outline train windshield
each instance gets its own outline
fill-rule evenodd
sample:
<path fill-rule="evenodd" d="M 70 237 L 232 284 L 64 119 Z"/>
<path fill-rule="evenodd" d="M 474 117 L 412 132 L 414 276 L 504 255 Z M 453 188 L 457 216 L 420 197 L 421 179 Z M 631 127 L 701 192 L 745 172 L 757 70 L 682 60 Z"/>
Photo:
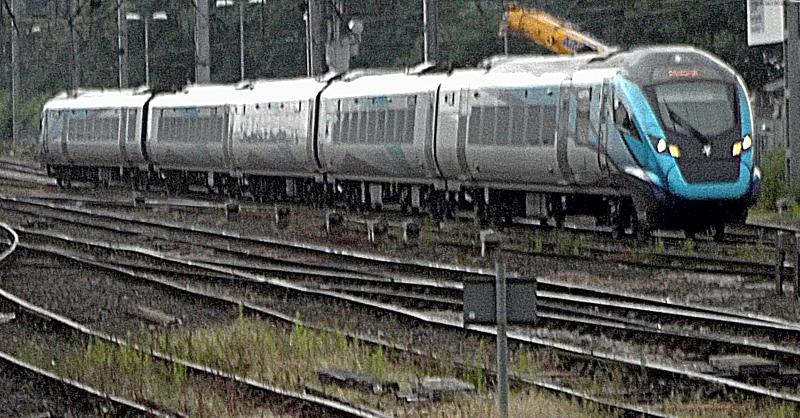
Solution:
<path fill-rule="evenodd" d="M 694 137 L 705 142 L 708 138 L 720 135 L 735 127 L 736 121 L 734 92 L 730 86 L 717 81 L 694 81 L 692 82 L 676 82 L 657 85 L 653 87 L 653 91 L 664 128 L 668 131 L 676 132 Z"/>

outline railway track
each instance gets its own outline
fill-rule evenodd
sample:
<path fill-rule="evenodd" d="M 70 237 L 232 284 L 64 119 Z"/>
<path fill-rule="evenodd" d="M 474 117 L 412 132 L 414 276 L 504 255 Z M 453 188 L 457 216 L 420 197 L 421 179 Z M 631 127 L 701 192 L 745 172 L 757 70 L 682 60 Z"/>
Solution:
<path fill-rule="evenodd" d="M 438 265 L 436 271 L 435 275 L 440 276 L 448 276 L 470 274 L 485 274 L 490 272 L 473 269 L 454 269 L 453 266 L 446 266 Z M 322 247 L 310 245 L 300 245 L 298 246 L 304 248 L 307 250 L 311 249 L 332 254 L 341 254 L 338 250 L 332 249 L 326 249 Z M 250 241 L 252 245 L 258 243 L 265 244 L 274 244 L 276 243 L 272 240 L 255 237 L 250 237 L 244 241 Z M 418 301 L 431 304 L 434 303 L 440 303 L 442 299 L 436 300 L 426 300 L 427 296 L 415 296 Z M 416 269 L 423 269 L 430 268 L 431 264 L 417 262 L 416 263 L 412 263 Z M 328 290 L 332 290 L 338 293 L 351 293 L 352 297 L 352 288 L 348 290 L 343 288 L 338 289 L 328 288 Z M 362 261 L 370 259 L 370 257 L 363 254 L 358 254 L 345 252 L 346 254 L 355 255 Z M 215 234 L 208 231 L 198 231 L 203 235 L 209 237 L 213 237 Z M 377 294 L 379 292 L 372 292 L 372 298 L 384 297 Z M 626 327 L 631 327 L 634 325 L 642 325 L 641 323 L 637 324 L 625 323 L 623 322 Z M 125 232 L 124 228 L 118 228 L 116 232 Z M 650 324 L 644 324 L 649 328 L 655 328 Z M 363 265 L 362 267 L 353 269 L 357 271 L 360 269 L 363 270 Z M 336 264 L 332 261 L 326 264 Z M 410 304 L 412 306 L 418 302 L 414 302 Z M 774 322 L 772 319 L 765 322 Z M 412 291 L 408 294 L 414 296 Z M 166 240 L 166 235 L 161 237 Z M 242 240 L 236 239 L 237 243 Z M 217 234 L 215 235 L 218 237 L 221 235 Z M 407 265 L 410 263 L 401 263 Z M 320 266 L 311 266 L 315 268 Z M 194 232 L 198 232 L 196 228 Z M 127 231 L 127 233 L 131 233 L 131 231 Z M 794 355 L 792 352 L 788 354 Z M 430 276 L 435 274 L 429 274 Z M 543 302 L 547 302 L 545 299 Z M 451 305 L 456 306 L 457 304 Z"/>
<path fill-rule="evenodd" d="M 38 416 L 99 415 L 172 417 L 172 413 L 116 396 L 77 381 L 60 376 L 24 361 L 5 351 L 0 351 L 0 387 L 6 395 L 0 403 L 0 413 L 22 416 Z M 10 305 L 3 300 L 0 305 L 3 311 L 0 333 L 5 341 L 15 335 L 32 333 L 31 324 L 37 322 L 38 318 L 28 317 L 27 313 L 9 310 Z M 19 244 L 18 236 L 14 230 L 5 224 L 0 224 L 0 229 L 8 238 L 6 242 L 7 248 L 0 252 L 0 267 L 4 264 L 6 259 L 15 252 Z"/>
<path fill-rule="evenodd" d="M 246 314 L 286 323 L 292 326 L 301 326 L 325 332 L 340 334 L 364 344 L 379 346 L 390 352 L 396 352 L 406 356 L 419 357 L 433 361 L 442 361 L 436 354 L 410 346 L 391 342 L 387 339 L 363 333 L 343 331 L 337 328 L 316 325 L 312 322 L 300 320 L 289 313 L 281 312 L 237 297 L 227 296 L 220 289 L 220 280 L 226 280 L 242 288 L 246 288 L 249 282 L 236 276 L 217 272 L 217 276 L 208 275 L 199 281 L 196 269 L 189 264 L 179 263 L 187 270 L 182 273 L 174 266 L 169 267 L 139 260 L 131 260 L 124 257 L 117 257 L 113 262 L 90 259 L 76 251 L 67 249 L 65 245 L 49 245 L 40 244 L 23 244 L 26 248 L 49 252 L 78 261 L 131 276 L 138 280 L 157 284 L 168 288 L 176 292 L 184 293 L 193 297 L 206 299 L 222 306 L 243 310 Z M 604 408 L 621 413 L 650 416 L 663 416 L 657 412 L 635 406 L 596 397 L 554 382 L 518 375 L 513 377 L 514 384 L 518 386 L 530 386 L 600 405 Z M 464 370 L 472 365 L 465 362 L 454 361 L 452 366 Z M 207 290 L 213 286 L 197 284 L 214 282 L 213 290 Z M 99 257 L 104 260 L 111 259 L 106 253 Z M 86 248 L 87 243 L 79 242 L 78 247 Z M 115 253 L 120 254 L 125 249 L 118 249 Z M 38 234 L 25 232 L 25 236 Z M 169 273 L 166 279 L 165 272 Z M 244 289 L 242 293 L 248 292 Z"/>
<path fill-rule="evenodd" d="M 713 376 L 708 375 L 704 375 L 701 373 L 702 376 L 693 376 L 702 380 L 707 379 L 706 382 L 714 382 L 717 384 L 731 385 L 731 387 L 741 389 L 746 391 L 750 391 L 753 393 L 757 393 L 766 396 L 770 396 L 775 395 L 782 399 L 789 401 L 793 399 L 790 394 L 785 398 L 781 398 L 782 394 L 773 393 L 768 390 L 754 386 L 737 386 L 741 383 L 724 379 L 718 379 Z M 788 327 L 783 324 L 778 326 L 778 321 L 761 318 L 744 318 L 740 316 L 735 318 L 727 318 L 733 322 L 753 322 L 749 325 L 760 327 L 779 328 L 789 329 L 793 329 L 793 327 Z M 232 274 L 232 272 L 228 269 L 208 263 L 207 267 L 216 272 L 220 274 Z M 259 276 L 244 272 L 234 272 L 234 275 L 243 275 L 246 277 L 251 274 L 250 278 L 254 280 Z M 409 315 L 416 317 L 418 317 L 418 314 L 410 314 L 404 310 L 405 308 L 399 308 L 396 306 L 393 308 L 395 312 L 404 312 Z M 660 367 L 661 366 L 656 366 L 655 369 L 663 371 L 670 370 L 677 371 L 666 366 Z M 320 290 L 316 290 L 316 292 L 326 292 L 333 293 L 339 295 L 336 297 L 344 297 L 341 292 L 333 292 Z M 652 312 L 666 311 L 663 306 L 661 308 L 655 309 L 650 308 Z M 459 274 L 477 274 L 474 272 L 466 272 L 462 270 Z M 554 347 L 564 347 L 559 344 L 554 344 L 550 343 L 549 346 Z M 413 282 L 413 286 L 418 286 L 421 280 L 417 280 Z M 219 260 L 219 255 L 214 255 L 214 258 L 221 262 L 223 262 Z M 706 316 L 710 316 L 710 312 L 705 312 Z M 439 269 L 443 271 L 448 270 L 440 267 Z M 440 288 L 444 286 L 440 283 L 438 287 Z M 630 362 L 633 360 L 628 360 L 628 364 L 634 364 Z M 383 307 L 386 309 L 390 309 L 391 305 L 388 307 Z M 574 288 L 569 291 L 571 292 L 575 292 Z M 224 260 L 224 263 L 226 263 L 230 260 Z M 546 341 L 543 345 L 549 345 Z M 737 315 L 730 315 L 731 317 L 735 317 Z M 396 278 L 394 281 L 395 282 L 399 281 Z M 640 360 L 642 359 L 638 359 L 636 365 Z M 317 266 L 314 268 L 319 268 L 318 264 Z M 419 268 L 419 264 L 415 267 Z M 348 295 L 348 297 L 352 297 L 352 295 Z M 285 287 L 289 284 L 284 284 Z M 196 262 L 195 265 L 199 265 Z M 450 325 L 455 325 L 451 323 Z M 665 312 L 661 312 L 662 314 Z"/>
<path fill-rule="evenodd" d="M 64 333 L 76 336 L 83 344 L 94 345 L 103 344 L 114 348 L 102 350 L 106 352 L 116 350 L 122 353 L 134 353 L 142 358 L 150 358 L 143 364 L 159 364 L 163 370 L 155 376 L 177 370 L 184 370 L 187 375 L 179 380 L 184 383 L 172 383 L 178 389 L 189 391 L 195 390 L 209 399 L 228 399 L 224 402 L 236 401 L 231 408 L 255 409 L 257 405 L 273 405 L 279 415 L 312 416 L 380 417 L 382 414 L 338 401 L 269 385 L 232 371 L 224 371 L 214 367 L 188 360 L 161 350 L 155 345 L 129 340 L 124 336 L 137 329 L 127 323 L 136 322 L 136 318 L 130 318 L 133 311 L 125 308 L 125 303 L 116 304 L 112 301 L 137 300 L 144 305 L 161 305 L 164 297 L 156 295 L 157 291 L 136 286 L 125 286 L 124 294 L 116 295 L 109 283 L 110 279 L 104 279 L 103 292 L 98 292 L 98 296 L 81 292 L 74 286 L 63 281 L 58 287 L 57 296 L 42 298 L 59 309 L 61 313 L 38 306 L 6 290 L 0 290 L 0 298 L 4 306 L 12 307 L 18 315 L 31 317 L 48 329 L 57 329 Z M 18 247 L 28 253 L 22 261 L 39 265 L 44 263 L 35 260 L 37 255 L 48 251 L 32 249 L 30 244 L 24 242 Z M 21 285 L 5 283 L 27 293 L 39 295 L 48 290 L 37 290 L 33 279 Z M 227 313 L 218 308 L 205 308 L 213 310 L 205 313 L 193 308 L 192 313 L 197 316 L 210 315 L 223 319 Z M 160 321 L 161 313 L 143 308 L 144 317 L 151 321 Z M 82 303 L 76 304 L 63 303 L 77 295 L 84 297 Z M 35 333 L 28 331 L 11 340 L 23 341 Z M 65 314 L 94 322 L 94 326 L 68 318 Z M 96 324 L 117 332 L 95 329 Z M 164 398 L 156 396 L 156 403 L 167 402 Z M 162 304 L 171 307 L 177 306 L 175 301 Z M 197 413 L 206 408 L 201 401 L 200 410 L 192 409 Z M 190 307 L 196 305 L 196 301 L 187 301 Z M 108 299 L 112 299 L 110 310 L 102 310 L 109 307 Z M 61 297 L 62 303 L 55 299 Z M 70 277 L 75 282 L 81 281 Z"/>
<path fill-rule="evenodd" d="M 525 231 L 526 239 L 513 238 L 514 230 L 506 235 L 508 239 L 504 246 L 504 251 L 521 256 L 534 256 L 579 261 L 603 261 L 640 268 L 674 270 L 697 273 L 737 275 L 760 278 L 773 278 L 775 274 L 774 247 L 765 244 L 775 232 L 774 228 L 766 234 L 762 244 L 752 250 L 739 248 L 735 251 L 746 252 L 744 260 L 741 254 L 716 255 L 692 244 L 688 252 L 678 248 L 687 241 L 674 237 L 676 244 L 668 248 L 663 246 L 635 245 L 629 241 L 611 240 L 600 243 L 592 243 L 584 233 L 565 239 L 561 237 L 552 238 L 530 237 L 530 231 Z M 136 210 L 136 203 L 132 201 L 121 201 L 112 199 L 82 198 L 66 195 L 52 196 L 40 195 L 31 199 L 19 199 L 9 196 L 0 197 L 4 200 L 33 205 L 46 205 L 75 213 L 83 212 L 95 216 L 102 215 L 102 209 L 92 209 L 93 207 L 117 209 Z M 148 199 L 140 203 L 150 208 L 181 208 L 195 210 L 211 210 L 224 212 L 225 202 L 211 202 L 189 199 Z M 451 246 L 473 252 L 476 244 L 473 240 L 447 236 L 446 232 L 442 237 L 435 239 L 436 245 Z M 783 263 L 782 273 L 788 285 L 794 276 L 794 263 L 790 260 Z M 136 216 L 127 215 L 119 218 L 136 219 Z M 665 238 L 655 238 L 656 242 Z"/>

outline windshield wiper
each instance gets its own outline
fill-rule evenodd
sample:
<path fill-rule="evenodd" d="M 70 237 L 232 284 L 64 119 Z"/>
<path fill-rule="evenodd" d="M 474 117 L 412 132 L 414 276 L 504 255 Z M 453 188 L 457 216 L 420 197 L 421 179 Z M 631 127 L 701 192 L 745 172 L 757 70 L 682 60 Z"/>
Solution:
<path fill-rule="evenodd" d="M 669 115 L 673 122 L 675 124 L 687 131 L 693 136 L 700 140 L 702 143 L 706 144 L 710 142 L 709 138 L 698 131 L 687 121 L 671 109 L 668 103 L 664 103 Z"/>

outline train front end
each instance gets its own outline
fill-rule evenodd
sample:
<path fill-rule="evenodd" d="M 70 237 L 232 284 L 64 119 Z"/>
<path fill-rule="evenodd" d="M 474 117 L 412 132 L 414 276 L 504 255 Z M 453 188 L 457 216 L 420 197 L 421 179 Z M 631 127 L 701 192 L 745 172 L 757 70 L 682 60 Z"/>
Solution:
<path fill-rule="evenodd" d="M 637 180 L 636 193 L 645 197 L 634 198 L 639 216 L 654 228 L 665 227 L 699 231 L 712 226 L 721 231 L 724 224 L 741 223 L 746 219 L 748 208 L 755 203 L 759 195 L 761 174 L 754 161 L 754 145 L 750 104 L 745 86 L 733 70 L 711 55 L 693 48 L 676 47 L 672 48 L 653 48 L 634 54 L 622 71 L 613 81 L 615 93 L 614 120 L 637 165 L 624 168 L 625 173 Z"/>

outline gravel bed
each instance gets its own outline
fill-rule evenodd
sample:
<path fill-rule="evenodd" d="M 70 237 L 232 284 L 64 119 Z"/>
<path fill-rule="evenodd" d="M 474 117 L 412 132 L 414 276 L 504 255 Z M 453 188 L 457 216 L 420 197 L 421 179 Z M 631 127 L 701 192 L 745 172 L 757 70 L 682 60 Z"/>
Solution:
<path fill-rule="evenodd" d="M 696 354 L 678 352 L 672 352 L 670 356 L 665 356 L 666 351 L 663 345 L 644 345 L 634 339 L 634 341 L 619 341 L 619 337 L 614 337 L 602 335 L 598 335 L 597 332 L 581 333 L 576 334 L 574 331 L 557 330 L 551 336 L 548 329 L 544 330 L 540 329 L 533 332 L 541 338 L 549 339 L 566 343 L 573 343 L 576 341 L 587 348 L 599 349 L 609 352 L 618 354 L 635 355 L 651 360 L 658 359 L 662 362 L 674 361 L 674 365 L 679 365 L 684 361 L 694 360 L 700 356 Z M 213 254 L 201 254 L 189 248 L 182 249 L 191 253 L 194 258 L 213 257 Z M 104 235 L 114 235 L 109 232 Z M 763 341 L 769 340 L 761 339 Z"/>
<path fill-rule="evenodd" d="M 18 368 L 0 360 L 0 416 L 34 416 L 35 414 L 48 413 L 52 416 L 107 416 L 112 413 L 117 417 L 121 411 L 115 411 L 113 406 L 101 400 L 90 398 L 68 386 L 57 383 L 31 372 L 23 372 Z M 16 312 L 14 307 L 0 301 L 0 312 L 15 313 L 15 319 L 5 324 L 0 324 L 0 351 L 14 355 L 33 344 L 50 347 L 55 351 L 64 350 L 73 345 L 83 343 L 83 339 L 72 334 L 62 332 L 60 328 L 52 328 L 42 321 L 22 312 Z M 53 362 L 59 361 L 54 358 Z"/>
<path fill-rule="evenodd" d="M 65 259 L 46 256 L 19 248 L 17 253 L 7 260 L 7 272 L 0 280 L 0 287 L 44 308 L 64 315 L 91 328 L 112 334 L 124 336 L 127 332 L 152 328 L 154 324 L 142 318 L 142 310 L 156 310 L 179 319 L 183 328 L 203 328 L 230 322 L 236 314 L 199 300 L 191 299 L 170 293 L 151 285 L 135 282 L 120 275 Z"/>

